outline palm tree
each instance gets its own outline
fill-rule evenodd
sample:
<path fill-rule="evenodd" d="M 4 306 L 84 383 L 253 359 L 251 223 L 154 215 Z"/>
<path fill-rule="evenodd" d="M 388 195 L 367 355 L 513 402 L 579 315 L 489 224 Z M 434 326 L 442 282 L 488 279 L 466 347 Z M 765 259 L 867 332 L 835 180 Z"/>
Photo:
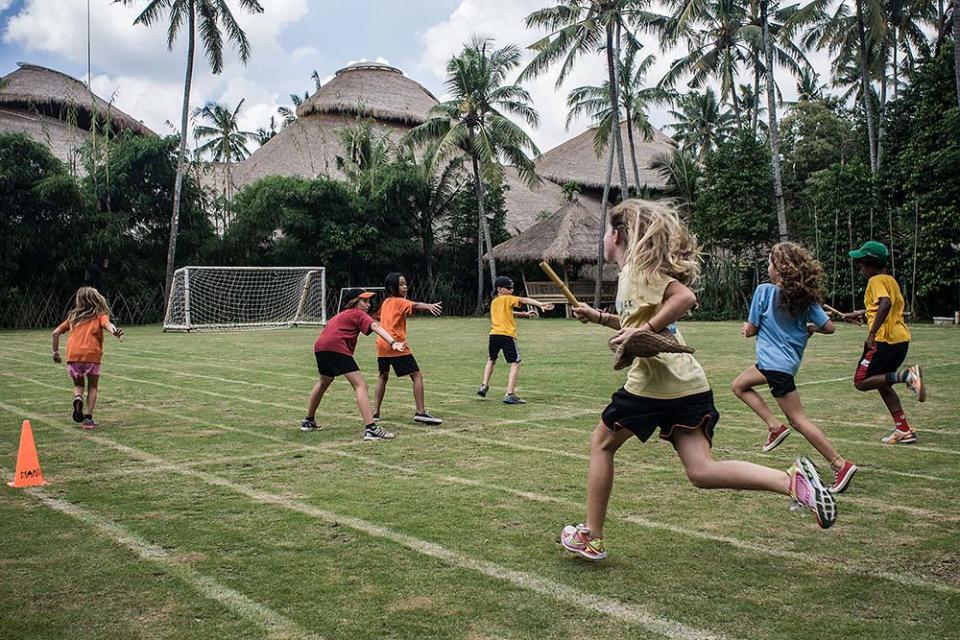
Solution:
<path fill-rule="evenodd" d="M 336 134 L 345 152 L 345 156 L 336 155 L 335 162 L 336 166 L 346 177 L 347 182 L 353 187 L 355 194 L 364 191 L 372 192 L 382 171 L 390 162 L 392 143 L 386 134 L 377 134 L 374 130 L 374 121 L 370 119 L 356 121 L 354 125 L 337 130 Z"/>
<path fill-rule="evenodd" d="M 195 109 L 193 113 L 194 118 L 199 118 L 211 124 L 195 125 L 194 136 L 198 143 L 203 139 L 207 140 L 195 150 L 198 155 L 210 154 L 214 161 L 230 164 L 244 160 L 250 153 L 246 145 L 246 141 L 257 138 L 255 133 L 240 130 L 237 116 L 246 99 L 241 99 L 232 112 L 226 107 L 216 103 L 208 102 L 204 107 Z"/>
<path fill-rule="evenodd" d="M 697 160 L 688 150 L 676 148 L 671 151 L 658 153 L 652 159 L 650 165 L 651 169 L 658 172 L 666 181 L 665 195 L 678 198 L 684 211 L 689 211 L 696 200 L 698 188 L 698 183 L 701 173 L 701 165 Z"/>
<path fill-rule="evenodd" d="M 797 79 L 798 102 L 821 100 L 824 96 L 824 91 L 828 85 L 820 83 L 820 76 L 813 69 L 805 68 Z"/>
<path fill-rule="evenodd" d="M 958 106 L 960 108 L 960 0 L 953 0 L 952 5 L 952 29 L 954 49 L 955 73 L 955 80 L 957 92 Z"/>
<path fill-rule="evenodd" d="M 180 140 L 171 219 L 163 300 L 168 301 L 174 271 L 182 185 L 187 163 L 186 143 L 196 38 L 198 30 L 203 48 L 213 73 L 220 74 L 223 68 L 223 29 L 240 54 L 241 61 L 245 64 L 249 60 L 251 49 L 245 33 L 235 19 L 227 0 L 147 0 L 147 5 L 134 22 L 148 27 L 161 21 L 164 11 L 168 14 L 167 40 L 168 50 L 172 49 L 174 43 L 182 28 L 187 28 L 187 56 L 181 116 Z M 253 13 L 263 13 L 263 8 L 258 0 L 235 0 L 240 8 Z M 140 0 L 119 0 L 125 6 L 137 4 Z"/>
<path fill-rule="evenodd" d="M 276 110 L 282 119 L 282 129 L 291 123 L 297 118 L 296 112 L 298 107 L 304 102 L 310 98 L 311 94 L 310 90 L 305 90 L 303 96 L 296 94 L 288 94 L 294 107 L 281 106 Z M 321 78 L 318 71 L 314 70 L 310 76 L 314 83 L 314 92 L 318 91 L 322 86 Z"/>
<path fill-rule="evenodd" d="M 263 146 L 265 144 L 277 134 L 275 118 L 272 115 L 269 120 L 267 129 L 259 126 L 255 133 L 255 138 L 259 146 Z"/>
<path fill-rule="evenodd" d="M 759 118 L 766 110 L 753 85 L 745 83 L 739 85 L 738 93 L 741 106 L 744 113 L 744 120 L 749 123 L 752 134 L 756 136 L 758 130 L 766 131 L 767 125 Z"/>
<path fill-rule="evenodd" d="M 724 110 L 712 88 L 707 88 L 704 93 L 691 92 L 677 98 L 677 110 L 670 110 L 669 114 L 677 120 L 669 126 L 675 131 L 674 137 L 681 144 L 681 148 L 695 156 L 698 161 L 702 162 L 707 153 L 711 150 L 730 133 L 734 125 L 735 117 L 728 111 Z"/>
<path fill-rule="evenodd" d="M 509 114 L 518 116 L 530 126 L 536 126 L 540 119 L 532 106 L 530 94 L 517 84 L 505 84 L 508 74 L 520 64 L 520 50 L 513 44 L 494 50 L 492 40 L 474 36 L 461 53 L 450 59 L 447 68 L 448 77 L 444 85 L 451 99 L 431 107 L 427 121 L 411 130 L 405 140 L 417 145 L 432 140 L 439 141 L 438 153 L 442 159 L 458 153 L 465 153 L 470 159 L 474 175 L 480 230 L 478 241 L 478 312 L 482 311 L 484 244 L 489 251 L 493 249 L 487 217 L 484 210 L 485 191 L 483 181 L 498 181 L 502 176 L 504 161 L 516 168 L 521 178 L 532 186 L 539 183 L 534 164 L 528 154 L 539 155 L 539 150 L 529 136 L 509 118 Z M 497 273 L 495 259 L 489 254 L 490 280 L 495 281 Z"/>

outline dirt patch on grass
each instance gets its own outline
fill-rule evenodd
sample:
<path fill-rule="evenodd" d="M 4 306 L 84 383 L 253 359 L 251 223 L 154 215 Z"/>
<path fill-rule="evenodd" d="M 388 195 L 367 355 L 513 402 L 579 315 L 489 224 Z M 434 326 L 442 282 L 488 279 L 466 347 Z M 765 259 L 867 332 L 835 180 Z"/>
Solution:
<path fill-rule="evenodd" d="M 428 610 L 433 608 L 433 600 L 427 597 L 420 596 L 412 598 L 400 600 L 393 603 L 387 608 L 389 612 L 409 611 L 422 610 Z"/>

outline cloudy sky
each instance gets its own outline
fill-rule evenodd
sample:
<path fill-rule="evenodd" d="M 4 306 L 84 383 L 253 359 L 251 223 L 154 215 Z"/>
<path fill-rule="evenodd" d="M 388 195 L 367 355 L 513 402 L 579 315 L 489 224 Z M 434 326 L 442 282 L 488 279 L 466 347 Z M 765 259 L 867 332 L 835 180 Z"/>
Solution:
<path fill-rule="evenodd" d="M 278 106 L 290 104 L 289 94 L 312 90 L 311 74 L 315 69 L 323 79 L 354 60 L 377 60 L 389 62 L 442 98 L 445 63 L 473 33 L 495 38 L 499 47 L 512 42 L 524 48 L 544 34 L 527 30 L 522 19 L 535 9 L 554 3 L 544 0 L 260 0 L 266 11 L 258 16 L 234 12 L 249 36 L 253 52 L 249 64 L 243 67 L 233 50 L 227 51 L 224 73 L 213 77 L 206 62 L 198 57 L 191 101 L 192 106 L 215 100 L 232 106 L 245 97 L 240 126 L 250 131 L 266 125 Z M 130 8 L 109 0 L 90 0 L 92 83 L 94 91 L 161 134 L 174 131 L 171 124 L 179 122 L 186 46 L 182 41 L 167 51 L 165 24 L 148 28 L 132 24 L 147 0 L 136 0 Z M 18 61 L 37 63 L 85 79 L 87 72 L 87 2 L 83 0 L 0 0 L 0 76 L 14 70 Z M 587 128 L 586 122 L 573 123 L 568 132 L 565 127 L 565 94 L 573 86 L 601 83 L 605 77 L 604 63 L 599 55 L 584 59 L 561 90 L 554 88 L 555 72 L 527 84 L 541 117 L 541 125 L 530 133 L 543 152 Z M 649 77 L 655 83 L 679 51 L 660 52 L 651 40 L 647 51 L 657 53 L 659 61 Z M 672 121 L 664 107 L 650 114 L 655 125 L 662 127 Z M 796 96 L 792 80 L 782 83 L 785 100 Z"/>

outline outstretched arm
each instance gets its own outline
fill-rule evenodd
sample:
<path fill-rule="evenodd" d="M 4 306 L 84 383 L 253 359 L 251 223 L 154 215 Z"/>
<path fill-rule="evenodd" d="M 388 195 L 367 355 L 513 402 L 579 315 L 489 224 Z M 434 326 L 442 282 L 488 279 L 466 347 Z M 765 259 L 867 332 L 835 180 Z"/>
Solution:
<path fill-rule="evenodd" d="M 405 342 L 396 341 L 391 334 L 384 329 L 378 322 L 374 321 L 371 325 L 371 331 L 375 333 L 382 338 L 389 344 L 390 344 L 392 349 L 396 351 L 403 351 L 405 347 Z"/>
<path fill-rule="evenodd" d="M 434 316 L 439 316 L 442 312 L 442 300 L 434 303 L 413 302 L 413 309 L 416 311 L 425 311 L 430 313 Z"/>
<path fill-rule="evenodd" d="M 124 334 L 123 329 L 117 326 L 110 321 L 105 327 L 107 331 L 113 335 L 122 342 L 122 338 Z"/>
<path fill-rule="evenodd" d="M 585 303 L 582 303 L 572 308 L 572 312 L 575 317 L 583 323 L 596 323 L 618 331 L 621 327 L 619 317 L 615 314 L 606 312 L 593 308 Z"/>
<path fill-rule="evenodd" d="M 519 299 L 520 303 L 524 304 L 538 307 L 542 310 L 547 311 L 552 310 L 555 306 L 551 303 L 543 303 L 539 301 L 532 298 L 520 297 Z"/>

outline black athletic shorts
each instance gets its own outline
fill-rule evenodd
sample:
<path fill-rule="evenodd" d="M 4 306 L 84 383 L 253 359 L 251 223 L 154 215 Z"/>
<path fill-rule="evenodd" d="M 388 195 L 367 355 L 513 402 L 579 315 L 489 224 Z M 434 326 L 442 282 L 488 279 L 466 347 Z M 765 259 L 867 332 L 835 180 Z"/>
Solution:
<path fill-rule="evenodd" d="M 692 395 L 674 399 L 659 399 L 632 395 L 622 387 L 612 395 L 611 402 L 603 411 L 602 416 L 603 423 L 612 431 L 624 428 L 634 433 L 641 441 L 646 442 L 656 429 L 660 429 L 659 437 L 671 441 L 674 428 L 694 429 L 702 428 L 711 446 L 714 430 L 720 416 L 715 407 L 711 390 Z"/>
<path fill-rule="evenodd" d="M 507 363 L 518 363 L 521 361 L 516 339 L 511 336 L 492 334 L 489 337 L 488 347 L 489 359 L 493 361 L 497 360 L 499 352 L 503 352 L 504 358 Z"/>
<path fill-rule="evenodd" d="M 412 354 L 405 354 L 405 355 L 386 357 L 378 357 L 378 370 L 380 374 L 388 373 L 392 365 L 394 374 L 399 377 L 406 376 L 411 374 L 420 370 L 417 362 Z"/>
<path fill-rule="evenodd" d="M 757 369 L 766 379 L 772 395 L 775 398 L 783 397 L 797 389 L 793 375 L 784 372 L 762 369 L 757 364 Z"/>
<path fill-rule="evenodd" d="M 330 351 L 317 351 L 315 354 L 318 370 L 321 375 L 329 377 L 334 377 L 360 370 L 359 366 L 353 357 L 341 353 Z"/>
<path fill-rule="evenodd" d="M 873 348 L 869 349 L 865 347 L 854 376 L 854 382 L 858 383 L 869 377 L 894 372 L 904 363 L 909 347 L 909 341 L 892 344 L 881 342 L 876 342 Z"/>

